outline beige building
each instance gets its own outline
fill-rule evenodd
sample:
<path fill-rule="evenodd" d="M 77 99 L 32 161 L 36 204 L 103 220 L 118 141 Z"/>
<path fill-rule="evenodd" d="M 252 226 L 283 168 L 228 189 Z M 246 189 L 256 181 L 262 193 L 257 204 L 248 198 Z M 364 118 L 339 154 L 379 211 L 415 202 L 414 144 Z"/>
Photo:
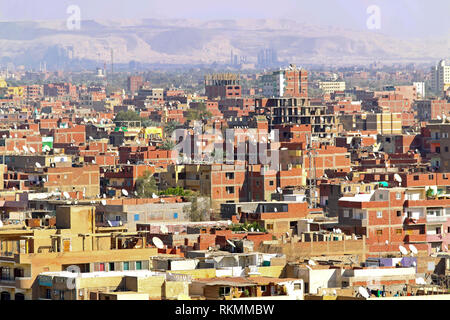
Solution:
<path fill-rule="evenodd" d="M 138 270 L 148 268 L 150 257 L 157 255 L 157 248 L 145 248 L 146 238 L 145 233 L 127 233 L 126 229 L 119 227 L 113 228 L 95 227 L 95 207 L 89 206 L 62 206 L 56 210 L 56 227 L 38 228 L 24 228 L 20 226 L 15 229 L 0 228 L 0 292 L 2 299 L 36 299 L 39 295 L 39 283 L 36 277 L 43 272 L 62 271 L 70 267 L 75 268 L 82 273 L 98 271 L 119 271 Z"/>
<path fill-rule="evenodd" d="M 323 81 L 319 82 L 319 87 L 325 94 L 329 94 L 333 93 L 337 91 L 344 91 L 346 88 L 346 83 L 342 81 L 343 82 L 321 82 Z"/>

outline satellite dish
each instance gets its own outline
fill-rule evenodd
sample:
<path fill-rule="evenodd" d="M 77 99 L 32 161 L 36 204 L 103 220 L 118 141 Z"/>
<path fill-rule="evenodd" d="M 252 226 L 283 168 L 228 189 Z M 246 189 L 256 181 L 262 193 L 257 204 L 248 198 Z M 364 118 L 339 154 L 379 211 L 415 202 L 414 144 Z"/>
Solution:
<path fill-rule="evenodd" d="M 426 285 L 426 284 L 425 280 L 421 277 L 417 278 L 416 279 L 416 284 L 422 285 Z"/>
<path fill-rule="evenodd" d="M 14 147 L 14 151 L 17 153 L 21 152 L 20 151 L 15 145 Z"/>
<path fill-rule="evenodd" d="M 29 150 L 27 146 L 23 146 L 22 149 L 23 149 L 25 153 L 29 152 Z"/>
<path fill-rule="evenodd" d="M 370 296 L 366 288 L 360 286 L 358 289 L 359 294 L 363 297 L 367 299 L 370 297 Z"/>
<path fill-rule="evenodd" d="M 154 193 L 152 195 L 152 199 L 153 198 L 155 199 L 159 197 Z"/>
<path fill-rule="evenodd" d="M 122 193 L 125 197 L 128 196 L 128 191 L 124 189 L 121 190 Z"/>
<path fill-rule="evenodd" d="M 402 181 L 402 179 L 400 175 L 396 173 L 395 175 L 394 173 L 394 178 L 397 182 L 401 183 Z"/>
<path fill-rule="evenodd" d="M 159 249 L 163 249 L 164 248 L 164 244 L 163 244 L 162 240 L 157 237 L 153 237 L 152 240 L 153 244 Z"/>
<path fill-rule="evenodd" d="M 385 244 L 388 245 L 389 243 L 388 239 L 387 241 L 386 239 Z"/>
<path fill-rule="evenodd" d="M 413 260 L 412 264 L 415 268 L 417 264 L 415 261 L 414 262 Z"/>
<path fill-rule="evenodd" d="M 103 194 L 103 198 L 105 199 L 106 198 L 106 194 Z"/>
<path fill-rule="evenodd" d="M 102 198 L 101 203 L 104 207 L 107 203 L 107 201 L 103 199 Z"/>
<path fill-rule="evenodd" d="M 169 230 L 168 230 L 167 226 L 163 225 L 161 225 L 160 230 L 162 233 L 168 233 Z"/>
<path fill-rule="evenodd" d="M 33 147 L 29 147 L 29 149 L 31 153 L 35 153 L 36 152 L 34 148 Z"/>
<path fill-rule="evenodd" d="M 250 229 L 250 232 L 254 232 L 254 228 L 252 226 Z"/>
<path fill-rule="evenodd" d="M 46 178 L 42 178 L 42 182 L 46 182 Z"/>
<path fill-rule="evenodd" d="M 316 266 L 316 263 L 312 260 L 308 260 L 308 264 L 311 266 Z"/>
<path fill-rule="evenodd" d="M 235 244 L 231 241 L 227 239 L 227 241 L 226 239 L 227 243 L 231 245 L 232 247 L 236 248 Z"/>
<path fill-rule="evenodd" d="M 417 249 L 414 245 L 410 244 L 409 247 L 410 251 L 414 254 L 418 254 L 418 250 Z"/>
<path fill-rule="evenodd" d="M 66 190 L 65 192 L 64 190 L 63 195 L 66 199 L 70 199 L 70 196 L 68 192 Z"/>
<path fill-rule="evenodd" d="M 276 189 L 278 193 L 282 194 L 282 189 L 279 187 L 276 188 Z"/>
<path fill-rule="evenodd" d="M 41 168 L 42 167 L 40 163 L 38 162 L 36 162 L 35 165 L 37 168 Z"/>
<path fill-rule="evenodd" d="M 96 164 L 96 161 L 94 160 L 90 161 L 93 163 L 91 164 Z"/>
<path fill-rule="evenodd" d="M 89 140 L 94 140 L 92 136 L 89 136 Z"/>
<path fill-rule="evenodd" d="M 408 254 L 408 252 L 406 248 L 400 245 L 399 248 L 400 252 L 404 255 Z"/>
<path fill-rule="evenodd" d="M 435 117 L 438 118 L 436 119 L 441 120 L 441 117 L 439 115 Z"/>
<path fill-rule="evenodd" d="M 0 228 L 3 227 L 3 224 L 1 220 L 0 221 Z"/>

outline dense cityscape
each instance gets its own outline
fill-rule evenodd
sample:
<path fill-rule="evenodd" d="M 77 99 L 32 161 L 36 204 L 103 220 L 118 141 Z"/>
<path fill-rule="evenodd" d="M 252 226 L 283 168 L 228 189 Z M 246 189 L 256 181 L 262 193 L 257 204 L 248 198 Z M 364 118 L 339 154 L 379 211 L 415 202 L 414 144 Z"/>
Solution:
<path fill-rule="evenodd" d="M 450 300 L 450 61 L 444 56 L 432 61 L 387 62 L 381 59 L 368 63 L 340 64 L 292 61 L 271 43 L 247 53 L 228 51 L 226 59 L 209 63 L 173 64 L 118 63 L 120 53 L 111 48 L 108 56 L 87 62 L 60 53 L 28 64 L 0 58 L 0 280 L 0 300 L 180 300 L 185 301 L 222 300 Z M 183 305 L 175 314 L 194 314 Z M 254 307 L 266 314 L 272 305 L 263 305 Z"/>

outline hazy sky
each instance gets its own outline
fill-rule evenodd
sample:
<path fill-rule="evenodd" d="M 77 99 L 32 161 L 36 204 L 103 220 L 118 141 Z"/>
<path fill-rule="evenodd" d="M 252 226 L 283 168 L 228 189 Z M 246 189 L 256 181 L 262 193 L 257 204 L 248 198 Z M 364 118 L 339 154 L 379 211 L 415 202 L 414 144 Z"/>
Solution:
<path fill-rule="evenodd" d="M 0 0 L 0 17 L 1 21 L 66 19 L 68 15 L 66 11 L 69 5 L 79 5 L 81 12 L 81 19 L 88 19 L 178 18 L 207 19 L 269 18 L 270 19 L 287 18 L 314 25 L 328 25 L 360 30 L 367 29 L 366 22 L 369 16 L 366 11 L 370 5 L 376 5 L 380 7 L 381 19 L 381 27 L 380 32 L 394 36 L 407 37 L 450 36 L 450 0 L 444 0 L 125 0 L 4 0 Z"/>

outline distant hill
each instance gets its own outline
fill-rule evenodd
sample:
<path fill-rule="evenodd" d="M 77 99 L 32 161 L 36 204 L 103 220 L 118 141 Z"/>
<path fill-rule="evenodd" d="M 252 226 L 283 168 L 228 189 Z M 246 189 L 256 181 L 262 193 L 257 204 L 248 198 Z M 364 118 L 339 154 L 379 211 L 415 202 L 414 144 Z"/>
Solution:
<path fill-rule="evenodd" d="M 289 20 L 220 20 L 214 21 L 145 19 L 147 20 L 93 21 L 82 21 L 80 30 L 68 30 L 65 21 L 25 22 L 0 22 L 0 62 L 12 61 L 26 65 L 35 64 L 45 60 L 49 63 L 74 60 L 109 61 L 111 48 L 114 48 L 114 62 L 121 63 L 135 61 L 147 63 L 190 64 L 220 62 L 228 62 L 231 50 L 236 54 L 246 56 L 251 62 L 255 62 L 258 51 L 263 48 L 271 46 L 277 49 L 279 59 L 299 64 L 306 63 L 342 64 L 371 62 L 378 60 L 389 62 L 434 62 L 441 58 L 449 57 L 450 39 L 437 39 L 432 41 L 395 39 L 376 32 L 361 32 L 336 28 L 305 25 Z"/>

